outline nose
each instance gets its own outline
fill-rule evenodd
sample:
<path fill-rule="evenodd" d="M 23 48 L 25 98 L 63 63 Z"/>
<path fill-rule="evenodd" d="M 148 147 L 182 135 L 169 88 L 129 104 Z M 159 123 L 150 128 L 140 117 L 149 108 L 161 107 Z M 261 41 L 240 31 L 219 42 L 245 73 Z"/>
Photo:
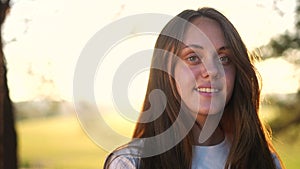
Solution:
<path fill-rule="evenodd" d="M 204 64 L 201 64 L 200 72 L 202 77 L 205 78 L 215 79 L 219 77 L 220 75 L 220 69 L 221 65 L 220 64 L 217 60 L 218 59 L 213 59 L 216 57 L 209 57 L 205 58 L 202 62 Z"/>

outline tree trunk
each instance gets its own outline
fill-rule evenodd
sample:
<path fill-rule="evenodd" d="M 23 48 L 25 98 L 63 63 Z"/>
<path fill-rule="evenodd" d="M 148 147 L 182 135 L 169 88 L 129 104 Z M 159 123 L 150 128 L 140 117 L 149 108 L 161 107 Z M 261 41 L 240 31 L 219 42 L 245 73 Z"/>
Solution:
<path fill-rule="evenodd" d="M 6 68 L 4 64 L 3 66 L 3 61 L 0 61 L 1 66 L 0 75 L 0 129 L 0 162 L 0 168 L 3 169 L 17 169 L 17 148 L 16 137 L 16 133 L 14 125 L 14 117 L 12 108 L 12 104 L 8 94 L 8 91 L 6 75 Z"/>
<path fill-rule="evenodd" d="M 2 36 L 1 37 L 2 32 L 0 32 L 0 169 L 18 169 L 17 154 L 17 144 L 16 133 L 14 123 L 14 117 L 12 103 L 9 97 L 9 92 L 7 84 L 7 79 L 6 75 L 7 71 L 5 58 L 3 53 Z M 7 11 L 9 10 L 9 0 L 5 1 L 1 1 L 0 12 L 0 31 L 2 31 L 2 25 L 5 19 Z"/>

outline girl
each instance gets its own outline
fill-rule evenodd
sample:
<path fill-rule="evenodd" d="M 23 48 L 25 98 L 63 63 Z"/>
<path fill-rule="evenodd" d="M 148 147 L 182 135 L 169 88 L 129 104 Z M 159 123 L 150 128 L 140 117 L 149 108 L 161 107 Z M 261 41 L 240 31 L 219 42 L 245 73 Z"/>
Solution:
<path fill-rule="evenodd" d="M 132 142 L 119 148 L 110 154 L 105 163 L 104 169 L 177 169 L 200 168 L 206 169 L 232 168 L 267 169 L 284 168 L 272 144 L 268 133 L 258 116 L 258 111 L 260 103 L 260 89 L 258 75 L 252 63 L 254 57 L 250 55 L 237 31 L 231 23 L 224 15 L 212 8 L 201 8 L 196 11 L 192 10 L 185 10 L 171 20 L 160 33 L 155 46 L 146 94 L 140 117 L 135 129 Z M 164 93 L 163 97 L 159 94 L 152 94 L 157 88 Z M 163 113 L 159 112 L 163 107 Z"/>

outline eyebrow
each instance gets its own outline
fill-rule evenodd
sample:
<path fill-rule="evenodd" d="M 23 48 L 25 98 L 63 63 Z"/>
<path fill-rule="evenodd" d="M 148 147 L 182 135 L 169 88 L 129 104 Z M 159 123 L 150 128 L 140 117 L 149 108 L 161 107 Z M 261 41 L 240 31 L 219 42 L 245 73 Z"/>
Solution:
<path fill-rule="evenodd" d="M 196 44 L 192 44 L 188 45 L 185 45 L 184 49 L 185 48 L 194 48 L 205 49 L 201 46 Z"/>
<path fill-rule="evenodd" d="M 222 51 L 230 49 L 231 48 L 227 46 L 223 46 L 221 47 L 216 51 Z"/>
<path fill-rule="evenodd" d="M 202 49 L 203 51 L 204 47 L 196 44 L 188 44 L 190 45 L 185 45 L 184 49 L 187 48 L 193 48 Z M 230 49 L 228 46 L 223 46 L 218 49 L 217 50 L 218 52 Z"/>

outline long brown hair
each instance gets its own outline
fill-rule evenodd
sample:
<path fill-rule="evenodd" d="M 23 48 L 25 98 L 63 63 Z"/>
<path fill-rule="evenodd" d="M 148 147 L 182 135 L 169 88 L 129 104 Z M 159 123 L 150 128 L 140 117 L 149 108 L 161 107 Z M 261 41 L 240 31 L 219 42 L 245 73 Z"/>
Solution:
<path fill-rule="evenodd" d="M 230 141 L 231 145 L 225 168 L 245 168 L 254 169 L 258 168 L 271 169 L 276 169 L 272 155 L 276 153 L 273 147 L 268 134 L 258 115 L 260 100 L 260 88 L 259 77 L 252 62 L 252 57 L 249 53 L 240 36 L 235 28 L 225 16 L 213 8 L 203 8 L 196 10 L 185 10 L 176 16 L 189 22 L 196 17 L 206 17 L 215 20 L 220 26 L 223 31 L 226 43 L 231 49 L 233 54 L 232 61 L 236 68 L 235 84 L 232 96 L 225 108 L 220 124 Z M 152 65 L 159 64 L 165 67 L 171 72 L 162 71 L 151 67 L 147 89 L 140 119 L 149 117 L 147 110 L 156 105 L 150 104 L 149 95 L 155 89 L 159 89 L 163 91 L 167 99 L 166 107 L 160 117 L 148 123 L 137 123 L 133 136 L 133 138 L 145 138 L 155 136 L 164 132 L 177 120 L 181 106 L 181 99 L 176 89 L 175 79 L 172 76 L 175 62 L 172 56 L 179 56 L 181 48 L 181 41 L 187 24 L 182 24 L 175 16 L 164 28 L 158 38 L 156 43 L 152 61 Z M 181 141 L 172 148 L 161 154 L 149 157 L 140 158 L 140 169 L 176 169 L 191 168 L 192 160 L 192 155 L 193 135 L 190 131 Z M 179 123 L 178 130 L 169 139 L 175 138 L 181 128 L 185 128 L 184 119 L 182 119 L 182 123 Z M 145 149 L 151 148 L 145 144 Z M 162 52 L 157 49 L 161 49 L 167 52 Z"/>

